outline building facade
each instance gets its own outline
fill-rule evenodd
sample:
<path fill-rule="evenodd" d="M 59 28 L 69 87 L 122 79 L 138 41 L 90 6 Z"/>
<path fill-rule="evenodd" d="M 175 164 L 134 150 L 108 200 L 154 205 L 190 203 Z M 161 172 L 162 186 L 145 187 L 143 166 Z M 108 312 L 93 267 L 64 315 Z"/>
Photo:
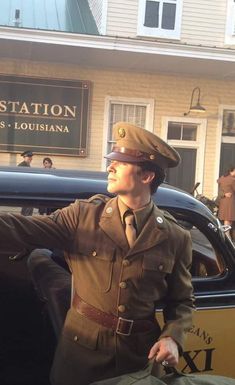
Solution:
<path fill-rule="evenodd" d="M 36 138 L 26 123 L 21 130 L 26 142 L 31 134 L 30 144 L 35 153 L 32 166 L 41 168 L 43 156 L 52 156 L 56 168 L 67 168 L 89 170 L 106 170 L 104 155 L 112 145 L 112 124 L 119 120 L 130 121 L 156 133 L 179 151 L 183 160 L 178 170 L 171 171 L 166 177 L 172 184 L 190 191 L 196 182 L 200 182 L 199 191 L 211 197 L 217 194 L 217 177 L 235 162 L 235 2 L 231 0 L 222 0 L 218 2 L 183 0 L 97 0 L 81 1 L 73 0 L 40 1 L 45 10 L 35 8 L 38 2 L 31 1 L 31 10 L 23 0 L 20 4 L 5 0 L 5 8 L 0 17 L 0 74 L 10 79 L 12 90 L 9 97 L 16 102 L 13 89 L 18 79 L 52 80 L 89 83 L 90 92 L 88 101 L 86 122 L 80 122 L 85 125 L 86 149 L 84 153 L 75 154 L 52 151 L 46 146 L 37 147 Z M 21 159 L 19 150 L 8 145 L 0 150 L 0 165 L 16 165 Z M 2 93 L 0 100 L 0 122 L 5 121 L 7 113 Z M 55 107 L 50 123 L 56 124 L 61 107 Z M 54 137 L 59 136 L 69 149 L 66 132 L 55 132 Z M 189 108 L 198 104 L 204 109 L 204 113 Z M 19 112 L 31 115 L 25 104 Z M 16 127 L 17 112 L 13 111 L 12 121 Z M 33 92 L 31 99 L 32 103 L 38 103 Z M 45 104 L 49 104 L 45 93 Z M 50 142 L 54 140 L 50 134 Z"/>

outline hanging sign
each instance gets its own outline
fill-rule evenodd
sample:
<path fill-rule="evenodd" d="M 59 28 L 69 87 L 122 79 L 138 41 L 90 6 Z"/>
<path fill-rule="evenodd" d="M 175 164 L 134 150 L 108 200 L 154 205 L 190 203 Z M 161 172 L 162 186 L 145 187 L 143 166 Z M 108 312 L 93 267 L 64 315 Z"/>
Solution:
<path fill-rule="evenodd" d="M 10 76 L 0 75 L 0 151 L 5 152 L 21 152 L 29 149 L 37 153 L 65 155 L 74 155 L 83 157 L 87 155 L 87 141 L 89 104 L 90 82 L 84 81 L 26 77 Z"/>

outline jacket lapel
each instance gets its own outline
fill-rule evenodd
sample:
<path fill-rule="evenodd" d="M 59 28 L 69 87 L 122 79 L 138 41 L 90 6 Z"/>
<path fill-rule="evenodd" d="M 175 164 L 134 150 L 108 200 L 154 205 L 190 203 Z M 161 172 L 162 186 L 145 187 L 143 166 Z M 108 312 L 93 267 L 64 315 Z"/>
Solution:
<path fill-rule="evenodd" d="M 143 229 L 142 230 L 133 246 L 128 252 L 128 256 L 134 254 L 144 251 L 159 244 L 163 241 L 168 238 L 168 228 L 167 223 L 162 211 L 155 206 L 154 206 L 153 210 Z"/>
<path fill-rule="evenodd" d="M 117 201 L 117 197 L 110 199 L 108 202 L 105 206 L 102 214 L 100 220 L 100 226 L 102 229 L 114 242 L 116 244 L 120 247 L 127 252 L 129 248 L 129 247 L 125 234 L 122 222 L 121 221 L 118 205 Z"/>
<path fill-rule="evenodd" d="M 102 214 L 100 220 L 100 226 L 105 233 L 112 239 L 115 244 L 121 248 L 126 252 L 128 256 L 144 251 L 153 247 L 168 238 L 168 232 L 166 220 L 161 210 L 159 210 L 155 205 L 151 214 L 140 234 L 137 239 L 132 248 L 130 249 L 126 238 L 124 228 L 121 220 L 117 201 L 117 197 L 116 197 L 109 200 L 105 206 Z"/>

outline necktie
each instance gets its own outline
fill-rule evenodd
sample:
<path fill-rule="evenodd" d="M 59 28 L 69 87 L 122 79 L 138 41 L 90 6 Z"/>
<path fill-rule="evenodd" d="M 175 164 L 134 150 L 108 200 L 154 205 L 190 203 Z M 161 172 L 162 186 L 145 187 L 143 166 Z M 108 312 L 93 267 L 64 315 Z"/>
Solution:
<path fill-rule="evenodd" d="M 129 244 L 130 248 L 132 247 L 136 239 L 136 234 L 135 221 L 134 214 L 132 213 L 127 213 L 127 214 L 124 219 L 126 225 L 125 232 L 127 240 Z"/>

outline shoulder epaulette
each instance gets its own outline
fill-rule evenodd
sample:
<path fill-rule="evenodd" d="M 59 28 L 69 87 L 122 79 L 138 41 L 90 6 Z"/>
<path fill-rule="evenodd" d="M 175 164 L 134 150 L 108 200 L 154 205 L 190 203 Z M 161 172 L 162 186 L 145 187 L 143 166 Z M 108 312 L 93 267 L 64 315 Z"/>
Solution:
<path fill-rule="evenodd" d="M 92 203 L 98 204 L 103 203 L 107 203 L 110 199 L 110 197 L 106 195 L 102 194 L 97 194 L 93 196 L 88 199 L 87 202 Z"/>
<path fill-rule="evenodd" d="M 192 227 L 192 226 L 189 222 L 181 220 L 178 220 L 174 217 L 167 211 L 163 211 L 163 214 L 165 218 L 169 220 L 174 222 L 175 223 L 180 227 L 186 230 L 190 230 Z"/>
<path fill-rule="evenodd" d="M 175 219 L 177 218 L 175 218 L 167 211 L 164 210 L 162 211 L 165 218 L 174 222 L 177 224 L 178 224 L 177 220 Z"/>

